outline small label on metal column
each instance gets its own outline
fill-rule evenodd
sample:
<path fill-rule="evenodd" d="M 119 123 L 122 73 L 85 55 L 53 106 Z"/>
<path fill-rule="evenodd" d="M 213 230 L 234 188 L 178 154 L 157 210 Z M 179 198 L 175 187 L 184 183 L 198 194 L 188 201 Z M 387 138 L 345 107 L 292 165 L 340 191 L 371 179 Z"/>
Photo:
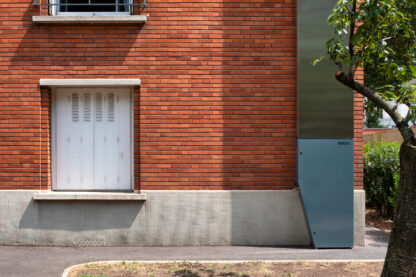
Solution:
<path fill-rule="evenodd" d="M 339 145 L 351 145 L 351 143 L 346 141 L 342 141 L 337 143 Z"/>

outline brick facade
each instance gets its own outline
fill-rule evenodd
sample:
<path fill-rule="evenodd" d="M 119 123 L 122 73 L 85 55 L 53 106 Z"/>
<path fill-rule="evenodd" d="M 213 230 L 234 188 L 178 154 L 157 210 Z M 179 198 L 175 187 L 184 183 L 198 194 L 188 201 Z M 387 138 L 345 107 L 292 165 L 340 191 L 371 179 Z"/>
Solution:
<path fill-rule="evenodd" d="M 364 114 L 364 99 L 362 95 L 355 93 L 354 96 L 354 189 L 364 190 L 363 183 L 363 130 L 364 126 L 363 122 Z M 360 82 L 364 82 L 364 75 L 361 70 L 358 74 L 357 78 Z"/>
<path fill-rule="evenodd" d="M 142 83 L 134 92 L 134 128 L 135 189 L 291 189 L 295 180 L 296 152 L 296 0 L 256 1 L 149 1 L 149 6 L 140 13 L 149 16 L 145 25 L 44 25 L 32 23 L 31 16 L 47 13 L 47 8 L 33 6 L 31 0 L 15 2 L 0 0 L 0 185 L 0 189 L 50 189 L 50 102 L 50 89 L 38 87 L 39 78 L 140 78 Z M 355 187 L 362 190 L 362 97 L 355 96 Z"/>

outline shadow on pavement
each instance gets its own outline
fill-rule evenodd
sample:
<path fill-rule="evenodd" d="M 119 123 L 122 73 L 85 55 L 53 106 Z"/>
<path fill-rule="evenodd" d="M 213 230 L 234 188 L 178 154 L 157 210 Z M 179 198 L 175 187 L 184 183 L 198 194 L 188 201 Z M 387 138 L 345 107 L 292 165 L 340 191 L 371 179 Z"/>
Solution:
<path fill-rule="evenodd" d="M 389 241 L 389 234 L 379 230 L 379 229 L 371 227 L 367 225 L 366 228 L 365 234 L 366 238 L 366 246 L 381 247 L 387 247 L 387 245 Z"/>

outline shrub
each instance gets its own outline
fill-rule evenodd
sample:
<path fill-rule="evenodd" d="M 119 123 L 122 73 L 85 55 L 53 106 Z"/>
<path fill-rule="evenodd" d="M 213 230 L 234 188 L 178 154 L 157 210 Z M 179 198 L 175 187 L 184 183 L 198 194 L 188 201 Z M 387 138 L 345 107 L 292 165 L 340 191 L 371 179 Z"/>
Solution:
<path fill-rule="evenodd" d="M 376 207 L 379 212 L 384 216 L 393 217 L 396 206 L 396 197 L 398 189 L 400 172 L 399 161 L 399 154 L 400 144 L 396 142 L 377 142 L 372 144 L 368 143 L 364 145 L 364 187 L 366 194 L 366 200 L 367 204 Z"/>

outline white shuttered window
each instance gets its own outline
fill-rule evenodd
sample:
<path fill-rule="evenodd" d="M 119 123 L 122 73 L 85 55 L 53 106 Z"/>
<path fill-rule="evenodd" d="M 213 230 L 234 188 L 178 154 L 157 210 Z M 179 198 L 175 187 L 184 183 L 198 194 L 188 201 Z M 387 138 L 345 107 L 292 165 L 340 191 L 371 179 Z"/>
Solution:
<path fill-rule="evenodd" d="M 130 93 L 129 89 L 101 88 L 58 88 L 55 95 L 55 159 L 54 164 L 55 188 L 59 190 L 131 190 L 131 141 L 130 120 L 131 114 Z"/>

